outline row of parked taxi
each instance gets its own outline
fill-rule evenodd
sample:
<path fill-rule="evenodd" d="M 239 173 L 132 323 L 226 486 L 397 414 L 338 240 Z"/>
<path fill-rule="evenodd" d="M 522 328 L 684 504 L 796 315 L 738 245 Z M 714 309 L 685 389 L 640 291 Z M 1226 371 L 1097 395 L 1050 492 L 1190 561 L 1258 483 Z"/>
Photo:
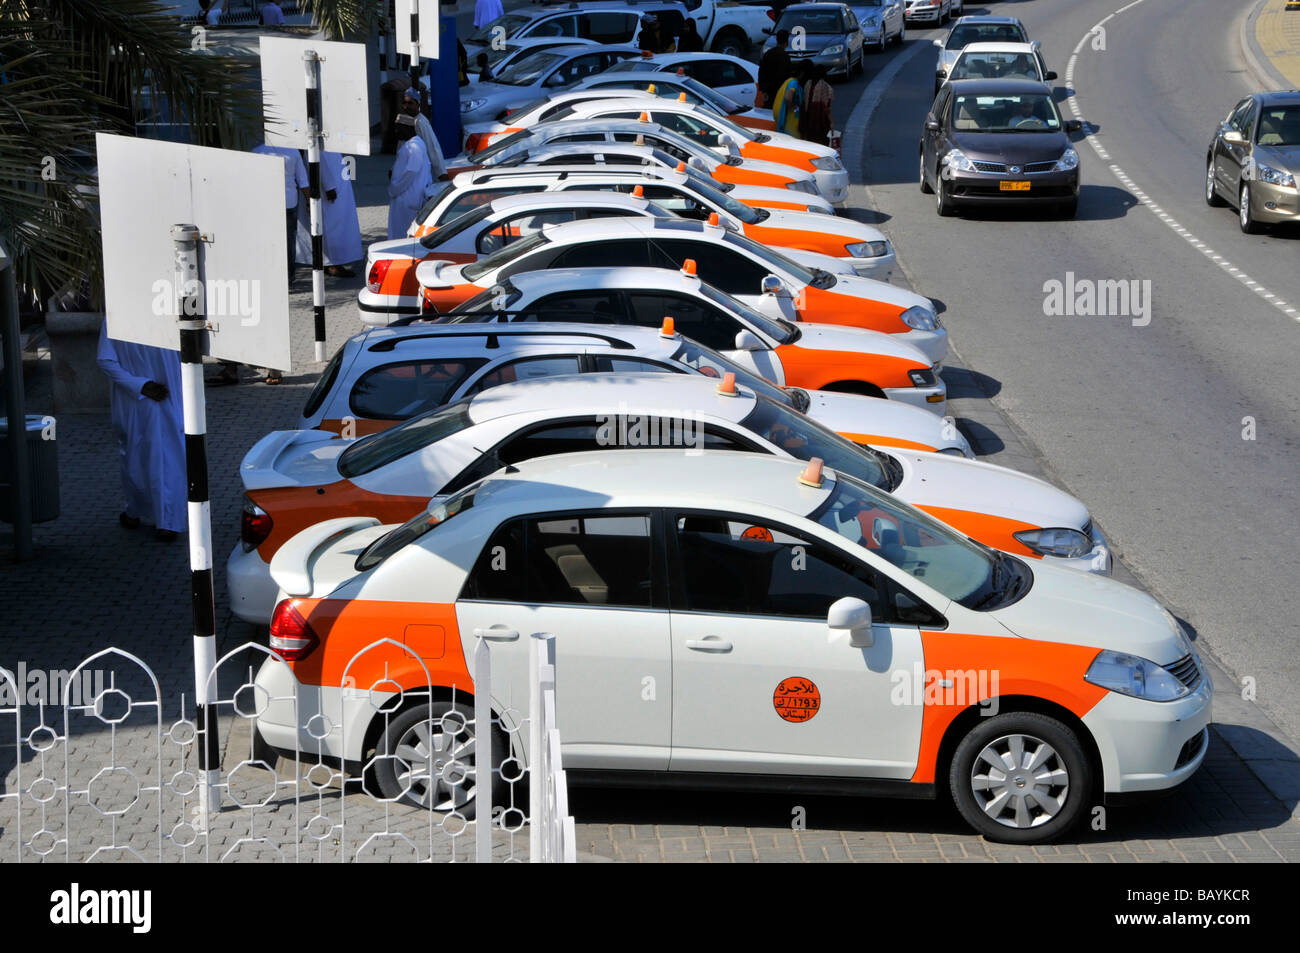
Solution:
<path fill-rule="evenodd" d="M 541 631 L 556 635 L 559 723 L 570 779 L 950 797 L 976 831 L 1023 844 L 1060 836 L 1102 798 L 1172 788 L 1196 771 L 1206 751 L 1210 685 L 1181 625 L 1149 596 L 1110 580 L 1111 550 L 1083 502 L 1042 480 L 979 461 L 947 410 L 942 372 L 948 337 L 930 299 L 889 283 L 896 252 L 886 235 L 847 216 L 849 174 L 833 149 L 774 132 L 767 117 L 696 90 L 682 76 L 647 67 L 616 87 L 594 85 L 544 98 L 478 130 L 401 240 L 371 246 L 357 332 L 330 360 L 303 408 L 298 429 L 267 434 L 245 456 L 242 536 L 227 564 L 233 613 L 269 629 L 273 658 L 257 676 L 272 702 L 257 721 L 264 742 L 338 759 L 391 798 L 471 817 L 475 805 L 473 683 L 467 664 L 480 637 L 494 642 L 493 730 L 513 728 L 527 690 L 527 637 Z M 527 763 L 501 733 L 502 759 Z"/>

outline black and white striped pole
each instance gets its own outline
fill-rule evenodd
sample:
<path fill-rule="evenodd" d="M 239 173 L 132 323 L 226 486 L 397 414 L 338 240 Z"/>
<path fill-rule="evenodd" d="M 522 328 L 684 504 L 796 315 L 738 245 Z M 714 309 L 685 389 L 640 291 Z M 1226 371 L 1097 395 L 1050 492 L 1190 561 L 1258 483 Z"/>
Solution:
<path fill-rule="evenodd" d="M 198 822 L 206 828 L 207 816 L 220 808 L 219 775 L 220 759 L 215 712 L 215 681 L 212 677 L 216 658 L 216 649 L 211 530 L 206 439 L 205 386 L 203 372 L 203 338 L 205 326 L 205 301 L 199 267 L 200 230 L 193 224 L 179 224 L 172 227 L 180 350 L 185 446 L 195 686 L 195 725 L 198 730 L 199 804 Z"/>
<path fill-rule="evenodd" d="M 320 58 L 314 50 L 307 50 L 303 55 L 305 71 L 308 142 L 309 205 L 312 265 L 312 281 L 314 324 L 315 361 L 319 363 L 325 361 L 326 324 L 325 319 L 323 247 L 323 215 L 321 185 L 322 119 L 322 107 L 320 73 Z"/>
<path fill-rule="evenodd" d="M 418 0 L 412 0 L 410 18 L 411 42 L 410 71 L 412 86 L 423 108 L 423 99 L 419 76 L 420 58 L 419 46 L 420 28 L 419 5 Z"/>

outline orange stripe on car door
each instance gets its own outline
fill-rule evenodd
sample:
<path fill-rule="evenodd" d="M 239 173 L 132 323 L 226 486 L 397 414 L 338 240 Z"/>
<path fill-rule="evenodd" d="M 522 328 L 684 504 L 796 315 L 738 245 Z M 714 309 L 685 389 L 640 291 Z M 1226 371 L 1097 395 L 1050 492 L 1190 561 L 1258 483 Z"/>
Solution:
<path fill-rule="evenodd" d="M 1048 700 L 1083 718 L 1107 692 L 1082 679 L 1098 652 L 1097 648 L 1011 637 L 977 636 L 941 631 L 921 631 L 926 685 L 941 679 L 953 679 L 954 687 L 946 690 L 935 685 L 932 704 L 927 696 L 911 702 L 924 704 L 918 762 L 912 782 L 929 783 L 936 781 L 936 763 L 944 733 L 961 712 L 983 699 L 970 697 L 969 687 L 984 687 L 988 696 L 1003 697 L 1018 695 Z"/>

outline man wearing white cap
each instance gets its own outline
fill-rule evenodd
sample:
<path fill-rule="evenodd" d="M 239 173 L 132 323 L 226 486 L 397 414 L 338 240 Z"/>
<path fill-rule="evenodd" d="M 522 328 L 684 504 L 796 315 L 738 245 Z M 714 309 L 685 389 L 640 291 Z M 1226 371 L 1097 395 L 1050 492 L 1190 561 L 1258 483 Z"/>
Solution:
<path fill-rule="evenodd" d="M 420 108 L 420 97 L 415 88 L 411 87 L 404 92 L 402 112 L 415 117 L 416 133 L 422 142 L 429 157 L 431 176 L 434 181 L 446 177 L 445 160 L 438 141 L 433 131 L 431 124 Z"/>

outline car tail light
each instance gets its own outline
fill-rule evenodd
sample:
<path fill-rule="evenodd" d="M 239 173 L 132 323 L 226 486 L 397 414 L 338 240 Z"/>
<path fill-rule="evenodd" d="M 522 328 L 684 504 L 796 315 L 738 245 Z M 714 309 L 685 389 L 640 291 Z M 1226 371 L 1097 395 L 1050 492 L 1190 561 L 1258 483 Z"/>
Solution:
<path fill-rule="evenodd" d="M 246 496 L 241 515 L 241 529 L 240 536 L 244 551 L 249 552 L 256 548 L 267 539 L 273 529 L 273 519 L 266 511 Z"/>
<path fill-rule="evenodd" d="M 490 133 L 480 132 L 471 133 L 467 138 L 465 146 L 465 153 L 468 155 L 473 155 L 482 149 L 490 137 Z"/>
<path fill-rule="evenodd" d="M 269 647 L 287 661 L 298 661 L 310 654 L 319 644 L 319 640 L 307 621 L 298 610 L 290 598 L 280 602 L 276 607 L 269 628 Z"/>
<path fill-rule="evenodd" d="M 439 312 L 433 300 L 432 289 L 424 289 L 421 294 L 420 301 L 420 315 L 437 315 Z"/>
<path fill-rule="evenodd" d="M 392 263 L 392 259 L 381 259 L 375 261 L 371 266 L 367 275 L 367 290 L 373 293 L 379 293 L 383 282 Z"/>
<path fill-rule="evenodd" d="M 765 11 L 769 19 L 774 22 L 776 21 L 777 17 L 776 11 L 770 8 Z"/>

